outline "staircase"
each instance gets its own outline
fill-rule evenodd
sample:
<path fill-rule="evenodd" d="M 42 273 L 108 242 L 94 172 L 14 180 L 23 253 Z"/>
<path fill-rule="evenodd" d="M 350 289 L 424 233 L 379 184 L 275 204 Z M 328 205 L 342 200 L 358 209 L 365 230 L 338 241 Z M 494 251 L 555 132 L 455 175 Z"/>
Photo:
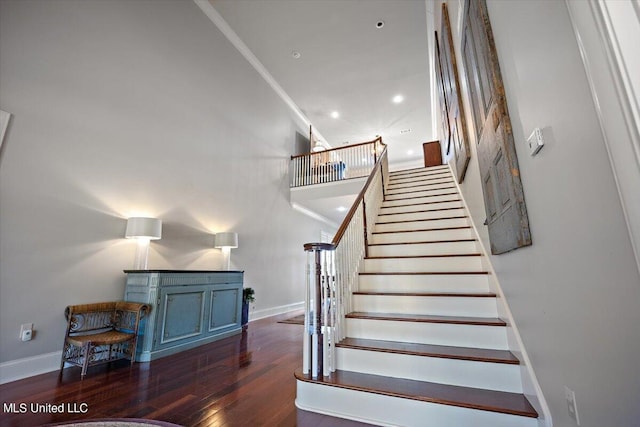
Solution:
<path fill-rule="evenodd" d="M 328 377 L 312 378 L 297 371 L 298 389 L 296 405 L 303 409 L 380 425 L 435 427 L 538 427 L 538 415 L 523 393 L 520 362 L 509 350 L 507 342 L 507 323 L 498 316 L 500 300 L 491 291 L 488 272 L 483 266 L 483 257 L 448 166 L 390 172 L 387 189 L 359 276 L 359 290 L 353 294 L 353 311 L 346 316 L 347 338 L 336 344 L 337 370 Z"/>

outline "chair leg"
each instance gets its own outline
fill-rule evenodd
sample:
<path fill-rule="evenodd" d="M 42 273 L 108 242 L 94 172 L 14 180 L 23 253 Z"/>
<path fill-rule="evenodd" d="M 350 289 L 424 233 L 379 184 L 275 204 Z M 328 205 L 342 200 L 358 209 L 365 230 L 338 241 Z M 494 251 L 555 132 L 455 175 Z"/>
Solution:
<path fill-rule="evenodd" d="M 130 353 L 131 367 L 134 364 L 136 355 L 137 347 L 137 338 L 136 336 L 129 344 L 130 348 L 129 355 Z"/>
<path fill-rule="evenodd" d="M 89 363 L 91 344 L 91 342 L 86 342 L 83 346 L 83 354 L 84 356 L 81 377 L 85 377 L 87 369 Z"/>
<path fill-rule="evenodd" d="M 62 371 L 64 367 L 65 362 L 65 358 L 68 346 L 65 339 L 65 342 L 63 346 L 62 354 L 61 358 L 60 369 Z"/>

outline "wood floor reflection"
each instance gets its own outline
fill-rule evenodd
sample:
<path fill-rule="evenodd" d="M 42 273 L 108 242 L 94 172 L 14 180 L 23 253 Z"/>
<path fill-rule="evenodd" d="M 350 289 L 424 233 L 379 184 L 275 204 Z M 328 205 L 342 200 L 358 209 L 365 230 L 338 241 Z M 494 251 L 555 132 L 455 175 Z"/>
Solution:
<path fill-rule="evenodd" d="M 73 367 L 64 370 L 62 374 L 51 372 L 0 386 L 0 399 L 3 403 L 0 425 L 22 427 L 84 419 L 125 418 L 140 418 L 153 419 L 188 426 L 216 427 L 255 426 L 267 426 L 354 427 L 367 425 L 355 422 L 302 411 L 294 406 L 296 385 L 293 373 L 301 364 L 302 325 L 276 323 L 282 316 L 259 320 L 250 324 L 248 330 L 239 335 L 147 363 L 137 363 L 131 368 L 126 360 L 90 368 L 84 380 L 80 380 L 80 368 Z M 44 412 L 34 413 L 29 406 L 33 403 L 65 408 L 62 413 Z M 18 413 L 26 406 L 26 413 Z M 13 407 L 5 405 L 15 403 Z"/>

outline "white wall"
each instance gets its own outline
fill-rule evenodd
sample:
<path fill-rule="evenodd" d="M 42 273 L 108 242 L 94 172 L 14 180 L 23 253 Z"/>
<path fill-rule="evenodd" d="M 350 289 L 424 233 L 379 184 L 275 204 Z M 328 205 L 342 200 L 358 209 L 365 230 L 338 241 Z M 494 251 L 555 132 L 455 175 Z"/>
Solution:
<path fill-rule="evenodd" d="M 610 159 L 615 175 L 619 193 L 638 267 L 640 270 L 640 192 L 637 187 L 640 180 L 640 55 L 637 48 L 637 40 L 640 40 L 640 1 L 603 1 L 593 0 L 581 2 L 565 0 L 568 8 L 578 43 Z"/>
<path fill-rule="evenodd" d="M 0 156 L 0 363 L 60 351 L 65 327 L 63 312 L 67 304 L 117 299 L 123 296 L 125 276 L 122 270 L 132 266 L 136 242 L 123 239 L 127 216 L 150 215 L 164 219 L 163 239 L 151 243 L 149 269 L 216 269 L 222 266 L 222 254 L 213 245 L 213 232 L 232 230 L 239 233 L 240 247 L 231 251 L 232 267 L 245 271 L 245 285 L 256 288 L 256 311 L 264 311 L 304 300 L 304 242 L 317 240 L 322 225 L 290 209 L 287 167 L 297 132 L 306 133 L 306 125 L 296 122 L 282 101 L 192 1 L 77 0 L 0 1 L 0 108 L 14 114 Z M 20 323 L 35 323 L 35 340 L 25 343 L 18 341 Z"/>
<path fill-rule="evenodd" d="M 503 76 L 533 240 L 532 246 L 491 258 L 551 412 L 555 427 L 576 425 L 568 416 L 564 393 L 565 385 L 575 390 L 581 425 L 589 427 L 638 425 L 639 413 L 640 378 L 637 355 L 640 350 L 640 280 L 614 179 L 567 9 L 563 2 L 489 0 L 488 6 Z M 488 247 L 486 227 L 481 226 L 485 218 L 474 140 L 472 157 L 462 189 L 476 223 Z M 535 127 L 542 127 L 546 145 L 536 157 L 529 157 L 524 141 Z M 456 28 L 460 2 L 453 0 L 449 3 L 452 25 Z M 457 32 L 455 46 L 459 57 L 460 38 Z M 462 82 L 465 98 L 468 89 Z"/>

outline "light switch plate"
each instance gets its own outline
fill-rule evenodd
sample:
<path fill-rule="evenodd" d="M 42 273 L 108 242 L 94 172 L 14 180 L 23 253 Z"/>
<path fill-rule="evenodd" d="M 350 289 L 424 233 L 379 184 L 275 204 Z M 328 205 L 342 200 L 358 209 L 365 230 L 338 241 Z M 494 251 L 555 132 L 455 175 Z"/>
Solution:
<path fill-rule="evenodd" d="M 535 128 L 527 140 L 527 144 L 528 144 L 531 156 L 535 156 L 540 150 L 544 145 L 544 141 L 542 132 L 540 128 Z"/>

